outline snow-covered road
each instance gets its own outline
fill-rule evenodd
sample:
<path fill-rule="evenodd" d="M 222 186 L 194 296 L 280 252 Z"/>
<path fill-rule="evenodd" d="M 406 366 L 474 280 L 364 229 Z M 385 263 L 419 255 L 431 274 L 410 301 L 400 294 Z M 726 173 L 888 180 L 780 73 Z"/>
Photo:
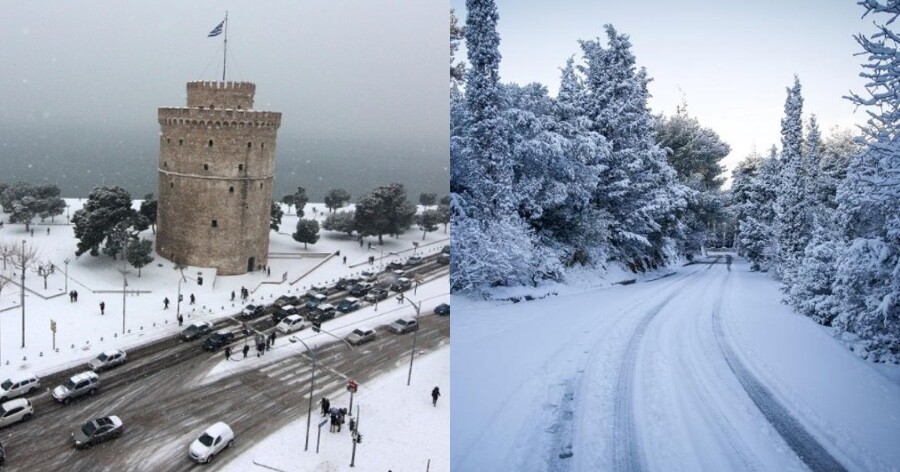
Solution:
<path fill-rule="evenodd" d="M 729 271 L 723 259 L 680 268 L 674 275 L 655 281 L 505 306 L 456 298 L 453 325 L 452 470 L 543 470 L 558 471 L 621 470 L 899 470 L 900 452 L 891 439 L 900 438 L 900 386 L 835 342 L 825 330 L 781 305 L 777 285 L 764 275 L 751 273 L 739 262 Z"/>

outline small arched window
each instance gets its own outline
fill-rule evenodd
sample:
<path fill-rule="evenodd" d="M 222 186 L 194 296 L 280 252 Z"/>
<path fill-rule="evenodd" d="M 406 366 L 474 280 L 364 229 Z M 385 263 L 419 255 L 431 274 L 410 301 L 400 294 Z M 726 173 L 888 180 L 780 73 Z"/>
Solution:
<path fill-rule="evenodd" d="M 179 146 L 182 146 L 183 144 L 183 139 L 179 139 Z"/>
<path fill-rule="evenodd" d="M 261 143 L 260 146 L 261 149 L 264 149 L 264 143 Z"/>
<path fill-rule="evenodd" d="M 247 148 L 250 149 L 252 146 L 252 142 L 248 142 L 247 144 Z"/>
<path fill-rule="evenodd" d="M 261 182 L 259 186 L 260 189 L 264 188 L 263 187 L 263 183 Z"/>
<path fill-rule="evenodd" d="M 211 227 L 215 228 L 218 227 L 217 220 L 212 220 L 211 223 Z"/>
<path fill-rule="evenodd" d="M 167 144 L 171 144 L 171 138 L 167 138 L 166 140 Z"/>
<path fill-rule="evenodd" d="M 208 142 L 208 147 L 213 147 L 213 141 L 211 138 Z"/>
<path fill-rule="evenodd" d="M 203 166 L 204 170 L 209 170 L 209 166 L 208 164 L 204 164 Z"/>
<path fill-rule="evenodd" d="M 167 168 L 167 161 L 164 161 L 164 168 Z"/>
<path fill-rule="evenodd" d="M 238 168 L 240 172 L 241 171 L 243 170 L 243 164 L 239 164 Z"/>
<path fill-rule="evenodd" d="M 229 188 L 229 193 L 233 194 L 234 192 L 234 187 L 232 186 L 230 187 Z"/>
<path fill-rule="evenodd" d="M 171 183 L 170 181 L 170 188 L 174 188 L 174 183 Z"/>

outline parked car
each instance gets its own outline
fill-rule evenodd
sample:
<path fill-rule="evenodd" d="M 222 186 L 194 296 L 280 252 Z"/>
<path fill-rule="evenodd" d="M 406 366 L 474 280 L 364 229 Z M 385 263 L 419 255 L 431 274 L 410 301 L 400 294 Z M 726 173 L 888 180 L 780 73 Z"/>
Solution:
<path fill-rule="evenodd" d="M 451 251 L 451 249 L 450 245 L 445 245 L 444 247 L 443 245 L 441 252 L 444 254 L 450 255 Z"/>
<path fill-rule="evenodd" d="M 445 303 L 443 303 L 434 308 L 434 314 L 442 316 L 449 316 L 450 314 L 450 305 Z"/>
<path fill-rule="evenodd" d="M 413 267 L 422 264 L 422 258 L 419 256 L 412 256 L 407 259 L 405 266 L 409 267 Z"/>
<path fill-rule="evenodd" d="M 112 350 L 108 350 L 103 352 L 88 363 L 88 368 L 96 372 L 106 369 L 110 369 L 119 365 L 125 363 L 127 356 L 125 351 L 118 349 L 114 349 Z"/>
<path fill-rule="evenodd" d="M 200 321 L 189 324 L 182 332 L 181 335 L 182 340 L 187 341 L 191 341 L 211 332 L 213 324 L 207 321 Z"/>
<path fill-rule="evenodd" d="M 318 293 L 314 293 L 307 296 L 308 300 L 305 305 L 309 310 L 315 309 L 317 306 L 326 302 L 327 298 L 325 294 Z"/>
<path fill-rule="evenodd" d="M 406 290 L 410 288 L 412 284 L 411 279 L 404 277 L 399 277 L 392 285 L 390 289 L 397 292 L 401 292 Z"/>
<path fill-rule="evenodd" d="M 442 253 L 443 254 L 439 254 L 437 261 L 438 264 L 443 265 L 449 265 L 451 260 L 450 256 L 451 255 Z"/>
<path fill-rule="evenodd" d="M 347 297 L 339 302 L 337 306 L 337 310 L 344 313 L 348 313 L 356 310 L 360 308 L 360 299 L 352 297 Z"/>
<path fill-rule="evenodd" d="M 230 427 L 223 422 L 218 422 L 208 428 L 195 440 L 191 444 L 189 448 L 189 457 L 196 462 L 201 463 L 208 463 L 212 461 L 217 453 L 233 445 L 234 441 L 234 434 Z"/>
<path fill-rule="evenodd" d="M 36 392 L 40 385 L 39 379 L 35 374 L 24 372 L 19 373 L 15 373 L 0 384 L 0 403 L 19 396 Z"/>
<path fill-rule="evenodd" d="M 369 282 L 373 282 L 377 280 L 377 272 L 368 270 L 364 271 L 363 270 L 360 274 L 363 281 Z"/>
<path fill-rule="evenodd" d="M 6 454 L 5 453 L 5 449 L 1 442 L 0 445 L 0 465 L 3 465 L 5 462 L 5 458 Z"/>
<path fill-rule="evenodd" d="M 296 305 L 300 302 L 299 297 L 287 295 L 283 295 L 276 299 L 272 304 L 277 307 L 281 307 L 287 305 Z"/>
<path fill-rule="evenodd" d="M 359 345 L 364 343 L 370 341 L 374 340 L 376 333 L 374 329 L 368 328 L 360 328 L 356 329 L 346 337 L 347 342 L 353 345 Z"/>
<path fill-rule="evenodd" d="M 11 400 L 4 403 L 0 404 L 0 427 L 4 427 L 20 421 L 28 421 L 33 415 L 33 408 L 30 402 L 24 398 L 18 398 L 20 399 Z"/>
<path fill-rule="evenodd" d="M 225 330 L 220 330 L 209 336 L 203 344 L 203 349 L 209 351 L 216 351 L 221 348 L 230 343 L 235 339 L 235 333 Z"/>
<path fill-rule="evenodd" d="M 418 330 L 418 324 L 415 319 L 407 318 L 400 318 L 393 322 L 389 327 L 390 331 L 396 334 L 403 334 L 409 332 Z"/>
<path fill-rule="evenodd" d="M 89 421 L 71 435 L 73 446 L 77 448 L 86 448 L 107 440 L 117 438 L 121 435 L 124 430 L 124 424 L 118 416 L 108 416 Z"/>
<path fill-rule="evenodd" d="M 387 265 L 387 269 L 390 270 L 394 270 L 403 269 L 404 266 L 402 262 L 396 261 L 392 261 Z"/>
<path fill-rule="evenodd" d="M 273 320 L 276 324 L 280 322 L 286 318 L 292 315 L 297 315 L 299 311 L 296 306 L 292 305 L 285 305 L 275 309 L 272 316 Z"/>
<path fill-rule="evenodd" d="M 283 319 L 275 328 L 279 333 L 286 334 L 304 329 L 310 325 L 299 315 L 295 314 Z"/>
<path fill-rule="evenodd" d="M 373 303 L 377 301 L 383 300 L 388 297 L 388 291 L 380 287 L 373 287 L 363 299 L 367 301 Z"/>
<path fill-rule="evenodd" d="M 335 307 L 328 303 L 323 303 L 314 310 L 309 314 L 309 320 L 312 322 L 316 322 L 320 323 L 335 318 Z"/>
<path fill-rule="evenodd" d="M 373 287 L 372 283 L 365 282 L 363 283 L 358 283 L 351 287 L 349 291 L 350 295 L 354 297 L 362 297 L 366 295 Z"/>
<path fill-rule="evenodd" d="M 71 377 L 65 384 L 55 387 L 51 395 L 58 401 L 66 405 L 76 398 L 87 395 L 94 395 L 100 386 L 99 377 L 94 371 L 85 371 Z"/>
<path fill-rule="evenodd" d="M 362 280 L 358 278 L 342 278 L 335 284 L 335 288 L 339 290 L 346 290 Z"/>
<path fill-rule="evenodd" d="M 240 313 L 241 318 L 247 319 L 251 319 L 260 316 L 263 312 L 265 308 L 263 305 L 258 305 L 248 304 Z"/>
<path fill-rule="evenodd" d="M 391 275 L 393 280 L 396 280 L 397 278 L 406 277 L 407 272 L 402 269 L 392 270 Z"/>

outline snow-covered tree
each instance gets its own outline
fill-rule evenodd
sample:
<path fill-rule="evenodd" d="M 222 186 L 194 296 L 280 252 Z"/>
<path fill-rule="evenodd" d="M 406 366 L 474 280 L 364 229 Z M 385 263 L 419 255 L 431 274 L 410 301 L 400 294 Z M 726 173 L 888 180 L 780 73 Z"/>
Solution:
<path fill-rule="evenodd" d="M 398 235 L 403 233 L 413 222 L 416 211 L 416 207 L 407 199 L 407 195 L 403 185 L 398 183 L 393 183 L 375 188 L 369 194 L 365 195 L 358 200 L 354 216 L 356 229 L 362 236 L 378 236 L 379 244 L 383 244 L 383 234 Z"/>
<path fill-rule="evenodd" d="M 337 209 L 340 208 L 350 201 L 351 197 L 350 193 L 341 188 L 336 188 L 332 189 L 329 189 L 324 198 L 324 201 L 327 208 L 333 212 Z"/>
<path fill-rule="evenodd" d="M 152 241 L 145 239 L 140 239 L 134 238 L 129 242 L 125 253 L 127 261 L 134 267 L 138 269 L 138 277 L 140 277 L 142 267 L 146 266 L 154 260 L 153 254 Z"/>
<path fill-rule="evenodd" d="M 352 235 L 355 230 L 355 211 L 346 211 L 328 214 L 322 225 L 323 230 L 336 231 L 345 233 L 349 236 Z"/>
<path fill-rule="evenodd" d="M 114 257 L 121 251 L 124 232 L 134 226 L 139 215 L 132 207 L 132 202 L 130 194 L 120 187 L 104 187 L 94 187 L 89 195 L 82 209 L 75 212 L 72 217 L 75 235 L 78 240 L 77 247 L 75 254 L 79 256 L 88 251 L 93 257 L 99 255 L 99 246 L 106 241 L 106 246 L 109 251 L 103 251 Z"/>
<path fill-rule="evenodd" d="M 832 321 L 838 332 L 849 332 L 859 337 L 864 345 L 865 356 L 877 360 L 900 359 L 900 132 L 900 36 L 889 28 L 900 13 L 900 2 L 868 0 L 860 3 L 868 13 L 885 14 L 891 18 L 878 26 L 878 32 L 870 36 L 860 35 L 855 37 L 868 59 L 861 76 L 868 80 L 865 94 L 853 94 L 848 98 L 859 106 L 867 107 L 870 118 L 864 128 L 866 149 L 851 160 L 846 177 L 837 190 L 839 229 L 846 245 L 837 258 L 834 293 L 840 314 Z"/>
<path fill-rule="evenodd" d="M 304 243 L 304 249 L 307 249 L 307 244 L 315 244 L 319 238 L 319 225 L 317 220 L 311 219 L 300 219 L 297 223 L 295 231 L 292 235 L 292 238 L 296 241 Z"/>
<path fill-rule="evenodd" d="M 735 195 L 735 200 L 740 204 L 739 231 L 739 240 L 741 251 L 751 263 L 751 270 L 758 271 L 768 271 L 776 251 L 773 243 L 775 214 L 774 206 L 779 173 L 779 162 L 777 158 L 777 151 L 773 145 L 768 157 L 759 161 L 758 168 L 753 176 L 748 178 L 746 183 L 742 183 L 741 193 Z"/>
<path fill-rule="evenodd" d="M 775 266 L 777 274 L 785 285 L 785 291 L 792 283 L 792 278 L 799 264 L 812 233 L 812 212 L 808 198 L 807 172 L 804 164 L 802 126 L 802 109 L 803 101 L 799 79 L 795 76 L 794 84 L 788 91 L 782 122 L 781 137 L 782 146 L 781 153 L 781 170 L 775 205 L 776 216 L 775 233 L 775 241 L 778 249 Z"/>
<path fill-rule="evenodd" d="M 0 196 L 0 203 L 6 212 L 10 213 L 9 219 L 10 223 L 24 223 L 28 232 L 31 223 L 35 217 L 39 217 L 42 221 L 64 213 L 66 205 L 64 201 L 60 196 L 60 188 L 54 184 L 30 184 L 20 182 L 4 188 Z"/>

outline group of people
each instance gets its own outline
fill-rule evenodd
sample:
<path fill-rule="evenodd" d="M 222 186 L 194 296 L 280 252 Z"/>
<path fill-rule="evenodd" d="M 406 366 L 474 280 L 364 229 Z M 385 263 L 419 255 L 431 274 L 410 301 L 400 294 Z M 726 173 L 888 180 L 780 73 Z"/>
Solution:
<path fill-rule="evenodd" d="M 242 286 L 240 290 L 241 295 L 241 299 L 242 301 L 246 301 L 249 296 L 249 290 Z M 235 301 L 235 293 L 233 290 L 231 293 L 231 301 Z"/>
<path fill-rule="evenodd" d="M 345 408 L 340 408 L 332 407 L 330 401 L 327 397 L 323 397 L 320 402 L 322 410 L 322 416 L 330 416 L 330 432 L 341 432 L 342 426 L 346 421 L 345 417 L 346 417 L 349 411 Z M 350 424 L 350 430 L 355 432 L 355 422 L 351 417 Z"/>
<path fill-rule="evenodd" d="M 77 302 L 78 300 L 78 292 L 75 290 L 73 290 L 69 292 L 70 302 Z"/>

